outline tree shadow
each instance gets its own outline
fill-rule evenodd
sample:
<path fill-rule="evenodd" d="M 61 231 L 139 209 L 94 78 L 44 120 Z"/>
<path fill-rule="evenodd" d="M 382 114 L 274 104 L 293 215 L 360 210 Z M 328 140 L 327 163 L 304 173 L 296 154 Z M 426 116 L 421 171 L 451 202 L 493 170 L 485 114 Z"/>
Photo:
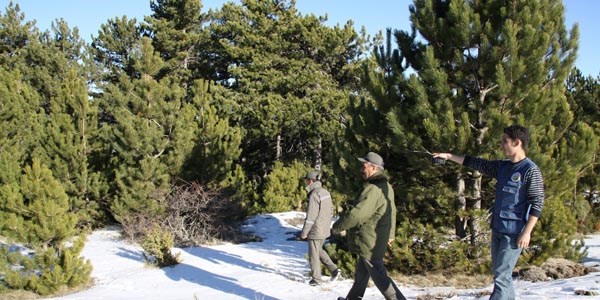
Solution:
<path fill-rule="evenodd" d="M 590 255 L 588 251 L 588 256 L 584 257 L 581 260 L 582 263 L 587 264 L 595 264 L 596 266 L 600 265 L 600 258 L 592 256 L 591 258 L 589 255 Z M 600 247 L 600 244 L 595 244 L 589 245 L 585 245 L 586 250 L 587 249 L 591 248 L 596 248 Z M 594 251 L 598 251 L 595 249 L 594 249 Z"/>
<path fill-rule="evenodd" d="M 307 269 L 307 264 L 306 260 L 302 258 L 287 260 L 285 265 L 279 265 L 275 268 L 269 267 L 263 264 L 246 260 L 241 257 L 241 256 L 211 248 L 193 247 L 195 248 L 185 248 L 184 251 L 199 258 L 210 262 L 214 264 L 219 264 L 236 266 L 255 271 L 275 274 L 280 275 L 289 280 L 303 282 L 305 278 L 302 274 L 302 270 Z M 282 254 L 280 255 L 284 256 L 287 254 Z"/>
<path fill-rule="evenodd" d="M 142 250 L 137 251 L 121 247 L 118 247 L 118 251 L 116 254 L 121 257 L 137 261 L 144 262 L 145 262 L 145 258 Z"/>
<path fill-rule="evenodd" d="M 308 261 L 306 257 L 307 251 L 307 243 L 304 241 L 294 241 L 286 240 L 290 237 L 290 233 L 295 233 L 298 229 L 283 223 L 284 221 L 268 215 L 260 215 L 245 221 L 243 226 L 243 232 L 255 234 L 262 239 L 258 242 L 250 242 L 236 245 L 236 247 L 248 249 L 265 255 L 260 255 L 244 258 L 238 255 L 216 249 L 217 247 L 196 247 L 184 248 L 183 250 L 192 255 L 215 264 L 226 264 L 246 268 L 251 270 L 275 274 L 282 276 L 287 279 L 298 282 L 303 282 L 307 279 L 303 274 L 309 271 Z M 278 264 L 277 262 L 269 259 L 274 256 L 283 257 L 284 261 Z M 276 265 L 274 268 L 266 265 Z"/>
<path fill-rule="evenodd" d="M 176 266 L 163 268 L 165 275 L 175 282 L 183 280 L 226 293 L 232 294 L 249 299 L 263 299 L 268 300 L 277 299 L 240 283 L 240 279 L 219 274 L 207 270 L 216 270 L 221 266 L 231 266 L 244 268 L 257 272 L 264 272 L 279 275 L 289 280 L 300 282 L 306 281 L 305 273 L 309 270 L 308 263 L 305 256 L 307 252 L 307 243 L 303 241 L 289 241 L 290 234 L 295 232 L 298 228 L 293 228 L 274 217 L 266 215 L 260 216 L 245 224 L 245 232 L 249 231 L 261 236 L 262 240 L 258 242 L 252 242 L 235 245 L 238 247 L 257 252 L 257 255 L 243 256 L 219 249 L 219 246 L 211 247 L 197 247 L 177 248 L 180 250 L 195 257 L 215 266 L 208 266 L 204 263 L 198 264 L 185 260 Z M 120 247 L 117 256 L 141 262 L 145 261 L 142 250 L 136 250 Z M 283 260 L 277 260 L 279 256 Z"/>
<path fill-rule="evenodd" d="M 586 257 L 582 258 L 581 262 L 585 264 L 589 264 L 596 263 L 598 265 L 600 265 L 600 258 L 592 257 Z"/>
<path fill-rule="evenodd" d="M 243 297 L 247 299 L 256 299 L 273 300 L 278 299 L 263 293 L 236 283 L 237 279 L 217 274 L 183 262 L 171 267 L 164 267 L 162 269 L 167 277 L 174 281 L 179 281 L 183 280 L 207 287 L 227 293 Z M 182 250 L 216 264 L 228 264 L 235 265 L 258 271 L 275 272 L 263 266 L 242 260 L 239 256 L 216 250 L 209 248 L 197 248 L 186 248 Z M 145 261 L 142 250 L 135 250 L 119 247 L 116 254 L 121 257 L 144 263 Z"/>
<path fill-rule="evenodd" d="M 181 263 L 173 268 L 163 268 L 166 276 L 175 281 L 185 280 L 191 282 L 230 294 L 231 294 L 243 297 L 247 299 L 255 299 L 274 300 L 279 299 L 271 296 L 266 295 L 251 288 L 245 287 L 237 283 L 235 278 L 225 276 L 213 273 L 185 263 Z"/>
<path fill-rule="evenodd" d="M 196 256 L 200 258 L 216 264 L 228 264 L 238 266 L 249 269 L 254 270 L 268 272 L 273 272 L 274 270 L 270 268 L 254 263 L 245 260 L 241 258 L 241 256 L 218 250 L 210 248 L 199 247 L 183 248 L 182 250 L 192 255 Z"/>

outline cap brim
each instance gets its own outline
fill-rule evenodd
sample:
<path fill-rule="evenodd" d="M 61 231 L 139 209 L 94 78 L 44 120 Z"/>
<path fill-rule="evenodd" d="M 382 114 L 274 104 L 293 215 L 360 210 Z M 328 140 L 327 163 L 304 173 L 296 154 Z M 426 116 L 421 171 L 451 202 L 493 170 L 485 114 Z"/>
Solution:
<path fill-rule="evenodd" d="M 370 161 L 364 158 L 362 158 L 358 157 L 360 158 L 356 158 L 360 161 L 364 163 L 367 162 L 365 163 L 369 163 L 377 166 L 383 170 L 384 168 L 383 166 L 373 163 Z"/>

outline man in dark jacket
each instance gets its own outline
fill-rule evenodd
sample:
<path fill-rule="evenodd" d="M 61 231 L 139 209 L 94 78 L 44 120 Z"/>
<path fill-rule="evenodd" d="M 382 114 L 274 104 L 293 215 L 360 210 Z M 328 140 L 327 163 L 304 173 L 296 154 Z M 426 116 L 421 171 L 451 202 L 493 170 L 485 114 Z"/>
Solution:
<path fill-rule="evenodd" d="M 387 273 L 383 259 L 388 246 L 395 238 L 396 207 L 394 201 L 394 192 L 383 172 L 383 160 L 380 155 L 370 151 L 364 158 L 358 158 L 362 162 L 361 173 L 366 182 L 363 190 L 351 204 L 351 209 L 333 225 L 332 232 L 336 234 L 347 230 L 348 249 L 359 256 L 356 265 L 354 283 L 345 299 L 339 296 L 338 300 L 349 300 L 362 299 L 370 278 L 386 299 L 406 299 Z"/>
<path fill-rule="evenodd" d="M 494 288 L 490 300 L 511 300 L 516 298 L 512 277 L 513 270 L 523 249 L 529 246 L 532 231 L 540 216 L 544 205 L 544 189 L 542 175 L 538 166 L 526 156 L 526 152 L 530 139 L 529 132 L 524 126 L 514 125 L 504 128 L 504 133 L 500 141 L 500 148 L 508 159 L 496 160 L 490 160 L 469 156 L 465 156 L 448 153 L 434 153 L 433 157 L 452 161 L 476 170 L 496 179 L 495 196 L 492 218 L 492 240 L 491 244 L 492 268 L 494 279 Z"/>
<path fill-rule="evenodd" d="M 333 211 L 333 205 L 331 195 L 327 190 L 323 188 L 320 179 L 320 173 L 317 171 L 311 171 L 303 178 L 308 192 L 308 201 L 306 217 L 303 228 L 300 234 L 300 238 L 304 240 L 308 238 L 308 253 L 312 279 L 308 282 L 312 286 L 318 285 L 322 283 L 321 274 L 321 261 L 332 275 L 331 280 L 335 280 L 340 277 L 341 271 L 332 261 L 326 252 L 322 247 L 325 240 L 330 234 L 330 230 Z"/>

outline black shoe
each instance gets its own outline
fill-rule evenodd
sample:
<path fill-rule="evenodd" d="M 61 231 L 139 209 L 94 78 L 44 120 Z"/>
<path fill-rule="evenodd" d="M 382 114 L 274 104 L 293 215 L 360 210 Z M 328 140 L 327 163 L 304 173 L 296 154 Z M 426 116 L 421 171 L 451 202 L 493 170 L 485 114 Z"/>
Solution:
<path fill-rule="evenodd" d="M 344 297 L 338 297 L 337 300 L 346 300 L 346 298 Z"/>
<path fill-rule="evenodd" d="M 332 272 L 330 281 L 335 281 L 339 279 L 340 279 L 342 271 L 339 268 L 337 269 Z"/>
<path fill-rule="evenodd" d="M 320 285 L 320 283 L 313 279 L 312 278 L 309 282 L 309 285 L 312 286 L 316 286 Z"/>

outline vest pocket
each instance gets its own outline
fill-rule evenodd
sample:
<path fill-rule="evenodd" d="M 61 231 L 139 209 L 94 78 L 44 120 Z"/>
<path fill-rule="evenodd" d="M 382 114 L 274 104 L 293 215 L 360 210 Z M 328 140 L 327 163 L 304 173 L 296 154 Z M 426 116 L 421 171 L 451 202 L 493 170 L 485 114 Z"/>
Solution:
<path fill-rule="evenodd" d="M 500 196 L 496 200 L 496 201 L 501 200 L 502 209 L 507 210 L 512 210 L 519 202 L 519 188 L 517 187 L 508 186 L 504 186 L 501 193 L 496 195 Z"/>
<path fill-rule="evenodd" d="M 512 211 L 501 210 L 499 214 L 499 218 L 496 230 L 501 233 L 510 234 L 519 234 L 524 226 L 525 222 L 521 216 L 523 214 Z"/>

